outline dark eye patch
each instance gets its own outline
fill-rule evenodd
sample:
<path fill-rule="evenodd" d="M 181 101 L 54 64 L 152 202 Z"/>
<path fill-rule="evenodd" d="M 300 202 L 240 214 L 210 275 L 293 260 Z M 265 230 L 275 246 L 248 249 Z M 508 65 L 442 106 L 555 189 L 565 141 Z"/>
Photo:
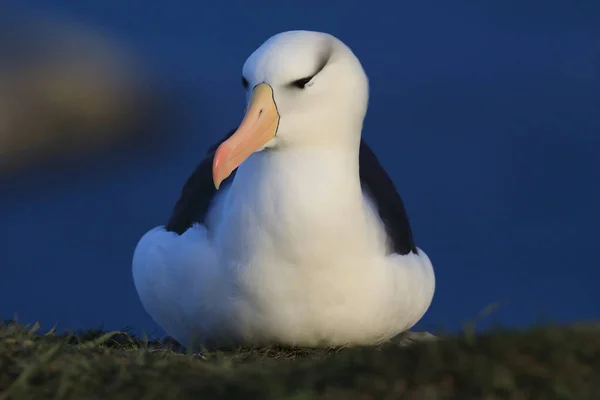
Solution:
<path fill-rule="evenodd" d="M 325 68 L 331 58 L 332 50 L 330 46 L 327 46 L 326 50 L 321 56 L 320 62 L 315 72 L 309 76 L 304 78 L 293 81 L 289 85 L 300 89 L 304 89 L 309 82 Z"/>
<path fill-rule="evenodd" d="M 313 79 L 314 75 L 312 76 L 311 76 L 296 80 L 292 82 L 291 83 L 290 85 L 295 87 L 297 88 L 304 89 L 307 83 L 311 81 Z"/>
<path fill-rule="evenodd" d="M 249 87 L 249 83 L 247 79 L 243 76 L 242 77 L 242 85 L 246 90 Z"/>

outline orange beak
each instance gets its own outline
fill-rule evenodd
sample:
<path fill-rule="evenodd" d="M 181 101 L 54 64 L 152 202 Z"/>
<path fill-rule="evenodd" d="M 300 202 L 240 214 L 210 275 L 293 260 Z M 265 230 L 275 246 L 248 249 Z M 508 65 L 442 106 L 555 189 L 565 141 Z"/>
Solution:
<path fill-rule="evenodd" d="M 260 149 L 275 136 L 279 122 L 279 114 L 274 100 L 272 87 L 265 83 L 261 83 L 255 87 L 246 113 L 240 125 L 230 138 L 223 142 L 216 150 L 213 160 L 213 179 L 214 185 L 218 189 L 221 183 L 252 154 Z"/>

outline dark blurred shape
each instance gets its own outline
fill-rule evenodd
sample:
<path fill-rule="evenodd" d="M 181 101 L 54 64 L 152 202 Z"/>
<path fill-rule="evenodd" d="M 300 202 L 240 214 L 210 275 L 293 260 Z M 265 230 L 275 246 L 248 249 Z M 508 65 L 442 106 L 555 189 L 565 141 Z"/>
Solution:
<path fill-rule="evenodd" d="M 139 141 L 151 133 L 150 127 L 163 110 L 156 82 L 150 79 L 149 71 L 140 67 L 135 57 L 92 28 L 61 19 L 35 16 L 13 15 L 3 12 L 0 21 L 0 174 L 52 159 L 77 155 L 93 150 L 105 149 L 133 138 Z"/>

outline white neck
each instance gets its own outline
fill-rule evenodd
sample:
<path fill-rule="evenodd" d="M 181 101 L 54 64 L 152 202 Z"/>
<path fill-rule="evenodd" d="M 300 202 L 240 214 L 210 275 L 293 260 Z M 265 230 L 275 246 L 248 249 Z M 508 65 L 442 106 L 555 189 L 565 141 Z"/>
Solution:
<path fill-rule="evenodd" d="M 273 141 L 272 150 L 312 149 L 333 151 L 339 149 L 357 155 L 360 143 L 362 128 L 362 116 L 348 115 L 341 116 L 323 111 L 318 114 L 314 112 L 310 115 L 303 114 L 286 116 L 280 123 L 277 135 Z"/>
<path fill-rule="evenodd" d="M 365 234 L 368 230 L 359 175 L 358 155 L 358 145 L 352 149 L 321 146 L 266 150 L 253 155 L 239 168 L 229 194 L 227 208 L 231 212 L 226 218 L 229 231 L 243 229 L 259 232 L 268 241 L 275 241 L 279 249 L 295 253 L 299 251 L 316 256 L 323 251 L 332 252 L 332 248 L 346 249 L 350 246 L 357 247 L 368 245 Z M 296 245 L 303 242 L 303 246 Z"/>
<path fill-rule="evenodd" d="M 361 199 L 358 158 L 358 148 L 332 148 L 328 146 L 316 146 L 312 147 L 307 145 L 264 150 L 251 156 L 239 169 L 232 188 L 233 193 L 243 190 L 245 196 L 252 193 L 260 195 L 262 199 L 281 200 L 287 200 L 281 207 L 292 207 L 296 201 L 309 202 L 319 202 L 322 208 L 329 206 L 339 208 Z"/>

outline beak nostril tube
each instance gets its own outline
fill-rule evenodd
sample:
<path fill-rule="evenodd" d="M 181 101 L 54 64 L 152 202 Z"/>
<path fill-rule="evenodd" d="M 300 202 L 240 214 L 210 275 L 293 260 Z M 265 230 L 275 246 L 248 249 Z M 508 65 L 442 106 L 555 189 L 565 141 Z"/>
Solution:
<path fill-rule="evenodd" d="M 221 182 L 225 179 L 248 157 L 253 153 L 263 148 L 266 143 L 276 135 L 279 122 L 279 116 L 273 95 L 273 88 L 264 82 L 255 87 L 244 117 L 235 133 L 220 145 L 215 152 L 213 163 L 213 180 L 217 190 Z"/>

